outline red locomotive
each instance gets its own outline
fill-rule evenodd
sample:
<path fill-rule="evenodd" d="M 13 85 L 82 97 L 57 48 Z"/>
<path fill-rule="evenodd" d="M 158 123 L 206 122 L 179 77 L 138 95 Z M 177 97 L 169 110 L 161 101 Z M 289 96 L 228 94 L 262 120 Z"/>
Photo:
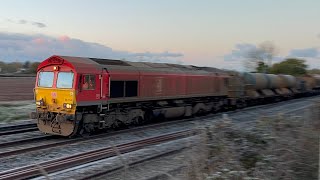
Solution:
<path fill-rule="evenodd" d="M 212 68 L 203 68 L 192 66 L 143 62 L 132 62 L 117 60 L 89 58 L 60 56 L 52 56 L 44 61 L 39 65 L 38 70 L 35 91 L 35 98 L 37 106 L 37 112 L 32 115 L 38 119 L 38 126 L 41 131 L 46 133 L 67 136 L 72 136 L 78 133 L 90 132 L 100 129 L 117 127 L 125 124 L 140 123 L 144 121 L 149 121 L 158 117 L 170 118 L 194 115 L 203 112 L 221 108 L 226 102 L 228 95 L 228 74 L 218 69 Z"/>

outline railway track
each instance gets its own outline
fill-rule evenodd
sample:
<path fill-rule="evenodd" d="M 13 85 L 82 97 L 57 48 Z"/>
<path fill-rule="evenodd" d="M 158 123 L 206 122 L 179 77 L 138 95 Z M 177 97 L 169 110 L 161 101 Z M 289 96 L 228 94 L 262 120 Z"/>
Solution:
<path fill-rule="evenodd" d="M 175 125 L 186 122 L 191 121 L 199 120 L 216 118 L 224 114 L 231 115 L 240 112 L 238 111 L 230 111 L 226 112 L 222 112 L 214 114 L 209 114 L 209 115 L 192 118 L 161 122 L 162 123 L 156 123 L 140 126 L 135 127 L 127 129 L 109 132 L 94 135 L 86 137 L 80 137 L 72 139 L 66 139 L 62 137 L 58 136 L 48 136 L 46 135 L 39 137 L 22 139 L 22 140 L 11 141 L 0 144 L 0 149 L 9 148 L 9 150 L 0 151 L 0 158 L 18 154 L 47 149 L 65 145 L 72 144 L 80 142 L 90 141 L 108 136 L 124 133 L 131 132 L 135 132 L 143 130 L 147 128 L 154 128 L 163 126 L 168 125 Z M 269 104 L 265 105 L 255 106 L 246 108 L 240 111 L 244 114 L 251 111 L 263 108 L 264 109 L 271 108 L 280 105 L 281 103 L 285 104 L 285 102 L 281 102 L 279 103 Z M 285 112 L 282 111 L 282 113 L 287 114 L 308 107 L 308 105 L 302 107 L 291 109 Z M 24 147 L 24 145 L 29 145 L 33 143 L 38 143 L 31 146 Z M 301 101 L 302 99 L 297 100 L 291 100 L 297 102 Z M 270 114 L 267 115 L 270 116 Z"/>
<path fill-rule="evenodd" d="M 7 135 L 22 133 L 27 132 L 37 131 L 38 129 L 36 123 L 27 123 L 29 124 L 14 125 L 2 127 L 0 127 L 0 136 Z"/>
<path fill-rule="evenodd" d="M 34 177 L 42 175 L 40 170 L 39 172 L 39 167 L 47 173 L 51 173 L 65 169 L 88 163 L 90 162 L 115 156 L 119 153 L 123 154 L 143 148 L 147 146 L 158 144 L 195 135 L 197 134 L 191 130 L 186 130 L 184 131 L 176 132 L 159 136 L 144 139 L 132 142 L 117 145 L 113 147 L 108 147 L 83 153 L 78 154 L 41 163 L 37 165 L 31 165 L 6 171 L 0 173 L 0 179 L 24 179 Z"/>
<path fill-rule="evenodd" d="M 51 139 L 55 139 L 57 137 L 51 136 L 44 135 L 44 136 L 37 137 L 27 138 L 21 140 L 7 141 L 9 142 L 0 143 L 0 149 L 11 147 L 18 146 L 16 145 L 22 146 L 26 145 L 26 144 L 35 142 L 51 140 Z M 1 152 L 0 153 L 0 158 L 5 156 L 5 153 Z"/>
<path fill-rule="evenodd" d="M 109 174 L 111 174 L 119 170 L 123 170 L 124 167 L 125 169 L 125 165 L 121 166 L 117 166 L 113 168 L 105 170 L 97 170 L 91 174 L 88 174 L 82 177 L 76 178 L 79 180 L 83 180 L 98 179 L 102 177 L 106 177 Z M 139 159 L 136 161 L 131 162 L 126 164 L 126 166 L 130 167 L 136 165 L 159 158 L 165 156 L 176 153 L 178 153 L 177 150 L 171 150 L 166 152 L 165 152 L 155 155 L 154 156 L 141 159 Z M 311 107 L 311 105 L 306 105 L 301 107 L 288 110 L 288 111 L 283 112 L 282 111 L 283 115 L 291 114 L 291 113 L 300 111 L 305 109 Z M 268 114 L 267 117 L 276 116 L 278 115 L 272 115 Z M 159 176 L 154 176 L 156 177 L 152 177 L 151 179 L 155 179 Z M 244 121 L 243 123 L 248 123 L 248 121 Z M 180 151 L 184 150 L 182 149 L 178 150 Z M 178 168 L 182 168 L 184 166 L 182 166 Z M 254 108 L 253 108 L 249 110 L 256 109 Z M 176 170 L 178 169 L 173 169 Z M 160 174 L 159 177 L 160 179 Z"/>
<path fill-rule="evenodd" d="M 104 170 L 98 170 L 95 172 L 81 177 L 75 178 L 78 180 L 85 180 L 98 179 L 105 176 L 109 174 L 116 173 L 114 172 L 120 171 L 127 167 L 131 167 L 145 162 L 150 161 L 166 156 L 173 155 L 173 154 L 181 152 L 187 148 L 185 147 L 183 148 L 178 149 L 180 150 L 173 149 L 165 151 L 155 155 L 137 160 L 118 166 L 114 166 L 113 168 Z M 104 179 L 103 177 L 102 179 Z"/>
<path fill-rule="evenodd" d="M 36 75 L 34 74 L 0 74 L 0 78 L 3 77 L 15 78 L 17 77 L 21 78 L 19 77 L 36 77 Z"/>
<path fill-rule="evenodd" d="M 10 150 L 6 151 L 6 150 L 1 152 L 1 149 L 0 152 L 0 158 L 3 158 L 8 156 L 17 155 L 22 153 L 26 153 L 34 151 L 42 150 L 56 147 L 66 145 L 68 145 L 81 142 L 90 141 L 108 136 L 117 135 L 117 134 L 142 131 L 147 128 L 154 128 L 163 126 L 176 124 L 194 120 L 195 119 L 181 119 L 183 120 L 168 121 L 159 123 L 155 123 L 141 126 L 137 126 L 132 128 L 115 131 L 108 132 L 92 135 L 91 136 L 79 137 L 72 139 L 65 139 L 67 138 L 61 136 L 45 135 L 40 137 L 21 139 L 22 140 L 11 141 L 3 143 L 0 144 L 0 149 L 8 148 Z M 24 146 L 24 145 L 28 145 L 28 143 L 36 143 L 34 142 L 38 143 L 33 146 L 25 147 Z M 55 142 L 49 142 L 46 143 L 47 140 L 52 140 Z M 40 143 L 45 142 L 45 145 Z M 216 116 L 218 115 L 217 113 Z"/>
<path fill-rule="evenodd" d="M 240 114 L 248 117 L 255 114 L 261 110 L 268 112 L 266 115 L 272 115 L 272 113 L 277 113 L 278 110 L 284 114 L 300 110 L 309 106 L 305 101 L 310 98 L 305 98 L 303 99 L 297 99 L 289 101 L 252 107 L 249 107 L 239 111 L 233 111 L 225 112 L 214 114 L 193 118 L 178 120 L 152 124 L 137 127 L 123 130 L 115 131 L 107 133 L 95 135 L 93 136 L 80 138 L 72 139 L 59 138 L 57 142 L 50 142 L 39 146 L 29 147 L 11 151 L 0 152 L 0 158 L 6 157 L 12 155 L 34 151 L 44 149 L 51 148 L 74 143 L 86 141 L 92 141 L 95 139 L 122 133 L 129 132 L 144 130 L 148 128 L 173 124 L 177 124 L 182 123 L 188 121 L 202 120 L 202 121 L 214 118 L 219 117 L 224 113 L 231 115 L 235 113 L 241 112 Z M 30 142 L 39 141 L 43 141 L 55 139 L 50 136 L 45 137 L 38 137 L 38 139 L 34 139 L 30 138 L 14 142 L 9 142 L 0 144 L 0 149 L 8 147 L 12 148 L 16 145 L 20 145 L 27 144 Z M 286 107 L 277 108 L 277 106 L 283 106 L 283 104 L 289 104 L 284 106 Z M 245 119 L 247 118 L 239 117 L 239 119 Z M 285 112 L 283 110 L 285 109 L 290 109 Z M 234 119 L 237 120 L 238 116 Z M 250 119 L 247 120 L 250 121 Z"/>

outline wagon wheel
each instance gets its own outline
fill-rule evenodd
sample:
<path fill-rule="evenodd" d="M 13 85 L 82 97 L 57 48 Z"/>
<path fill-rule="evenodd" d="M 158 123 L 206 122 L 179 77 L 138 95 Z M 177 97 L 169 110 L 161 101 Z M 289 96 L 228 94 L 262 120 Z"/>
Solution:
<path fill-rule="evenodd" d="M 153 112 L 151 110 L 147 110 L 144 115 L 144 122 L 150 123 L 150 121 L 151 123 L 154 118 Z"/>

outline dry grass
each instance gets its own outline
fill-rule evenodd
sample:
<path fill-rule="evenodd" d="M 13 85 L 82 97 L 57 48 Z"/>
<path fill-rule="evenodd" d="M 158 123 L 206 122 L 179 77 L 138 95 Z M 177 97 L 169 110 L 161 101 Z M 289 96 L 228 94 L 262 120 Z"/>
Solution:
<path fill-rule="evenodd" d="M 33 111 L 35 111 L 35 103 L 32 101 L 14 101 L 12 102 L 0 102 L 0 123 L 10 122 L 13 121 L 18 120 L 22 120 L 29 119 L 29 113 Z"/>
<path fill-rule="evenodd" d="M 195 147 L 194 152 L 191 156 L 188 171 L 188 175 L 189 179 L 206 179 L 210 180 L 233 179 L 318 179 L 319 147 L 320 115 L 320 102 L 318 102 L 298 116 L 280 115 L 276 117 L 265 117 L 250 126 L 243 128 L 229 122 L 223 121 L 218 122 L 204 130 L 202 147 Z"/>

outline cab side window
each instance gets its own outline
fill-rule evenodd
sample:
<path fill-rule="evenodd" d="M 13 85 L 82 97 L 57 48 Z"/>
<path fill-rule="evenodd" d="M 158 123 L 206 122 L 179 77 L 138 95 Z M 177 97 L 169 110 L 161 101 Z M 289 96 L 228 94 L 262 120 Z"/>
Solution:
<path fill-rule="evenodd" d="M 94 90 L 95 88 L 95 75 L 83 75 L 82 82 L 82 89 L 85 90 Z"/>

